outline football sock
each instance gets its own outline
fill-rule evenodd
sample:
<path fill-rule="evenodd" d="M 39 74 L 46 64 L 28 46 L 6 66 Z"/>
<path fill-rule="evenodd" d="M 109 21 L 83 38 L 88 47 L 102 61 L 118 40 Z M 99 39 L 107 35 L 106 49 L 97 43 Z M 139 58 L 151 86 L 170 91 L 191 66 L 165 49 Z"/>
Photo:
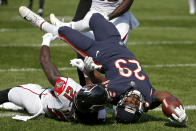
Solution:
<path fill-rule="evenodd" d="M 189 10 L 190 14 L 194 14 L 196 10 L 195 9 L 195 0 L 188 0 L 189 4 Z"/>
<path fill-rule="evenodd" d="M 47 22 L 44 22 L 41 27 L 42 30 L 48 33 L 52 33 L 54 35 L 58 35 L 58 27 L 55 26 Z"/>
<path fill-rule="evenodd" d="M 0 91 L 0 104 L 2 104 L 6 102 L 9 102 L 8 98 L 8 94 L 10 90 L 11 89 L 7 89 Z"/>

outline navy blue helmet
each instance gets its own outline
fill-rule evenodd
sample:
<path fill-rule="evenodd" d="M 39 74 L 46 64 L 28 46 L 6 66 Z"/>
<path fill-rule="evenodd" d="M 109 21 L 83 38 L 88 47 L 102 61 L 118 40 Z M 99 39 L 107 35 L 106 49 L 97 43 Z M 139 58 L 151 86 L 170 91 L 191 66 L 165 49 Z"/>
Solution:
<path fill-rule="evenodd" d="M 133 123 L 138 121 L 141 117 L 144 111 L 145 104 L 144 99 L 142 95 L 138 90 L 133 89 L 131 90 L 126 92 L 125 95 L 123 95 L 117 105 L 116 111 L 117 115 L 116 113 L 116 118 L 117 122 L 122 123 Z"/>

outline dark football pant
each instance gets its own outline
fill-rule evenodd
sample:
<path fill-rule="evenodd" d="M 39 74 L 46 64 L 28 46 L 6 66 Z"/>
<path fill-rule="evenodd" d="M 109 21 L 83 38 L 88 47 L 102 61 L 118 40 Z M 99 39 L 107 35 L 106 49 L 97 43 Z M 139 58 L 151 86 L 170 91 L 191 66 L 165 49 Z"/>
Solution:
<path fill-rule="evenodd" d="M 70 44 L 71 47 L 79 54 L 84 57 L 86 56 L 90 56 L 94 58 L 95 61 L 96 59 L 96 51 L 103 47 L 104 46 L 108 46 L 106 45 L 112 43 L 113 39 L 115 41 L 120 41 L 120 35 L 118 31 L 114 25 L 106 20 L 103 16 L 97 13 L 95 14 L 93 14 L 90 20 L 89 25 L 94 34 L 95 40 L 93 40 L 79 32 L 80 31 L 77 31 L 65 26 L 64 27 L 60 27 L 58 31 L 59 32 L 59 36 L 61 37 Z M 90 47 L 94 46 L 93 47 L 93 48 Z M 102 44 L 104 43 L 105 45 Z M 99 43 L 100 41 L 100 45 Z"/>
<path fill-rule="evenodd" d="M 8 3 L 8 1 L 6 0 L 2 0 L 1 3 L 1 5 L 7 5 Z"/>
<path fill-rule="evenodd" d="M 72 21 L 78 21 L 83 19 L 89 10 L 91 6 L 92 1 L 90 0 L 80 0 L 76 11 L 75 16 L 74 16 Z"/>
<path fill-rule="evenodd" d="M 39 8 L 42 9 L 43 9 L 44 4 L 44 0 L 39 0 Z M 33 4 L 33 0 L 30 0 L 29 3 L 29 4 L 28 8 L 31 9 L 32 9 Z"/>

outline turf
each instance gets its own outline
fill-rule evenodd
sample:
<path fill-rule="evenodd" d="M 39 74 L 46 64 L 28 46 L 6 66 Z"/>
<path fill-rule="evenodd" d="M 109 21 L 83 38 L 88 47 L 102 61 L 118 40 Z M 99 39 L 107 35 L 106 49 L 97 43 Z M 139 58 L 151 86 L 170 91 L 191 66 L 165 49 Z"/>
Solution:
<path fill-rule="evenodd" d="M 195 99 L 196 85 L 195 87 L 196 79 L 196 51 L 195 53 L 196 45 L 196 23 L 196 15 L 188 15 L 188 2 L 184 0 L 172 0 L 159 1 L 149 0 L 147 1 L 135 1 L 131 9 L 135 16 L 140 20 L 140 26 L 135 30 L 131 31 L 127 48 L 132 51 L 143 66 L 145 71 L 149 75 L 152 85 L 158 90 L 165 90 L 170 92 L 181 100 L 184 106 L 192 105 L 196 105 Z M 25 21 L 19 16 L 18 9 L 21 5 L 28 5 L 28 0 L 12 1 L 9 0 L 8 6 L 0 6 L 0 89 L 10 88 L 20 84 L 29 83 L 36 83 L 41 85 L 46 88 L 51 86 L 42 72 L 39 62 L 39 50 L 42 39 L 41 37 L 44 33 L 34 27 Z M 169 130 L 173 131 L 182 130 L 186 130 L 190 131 L 196 130 L 196 110 L 186 110 L 189 119 L 186 127 L 180 127 L 170 123 L 168 119 L 164 116 L 162 112 L 151 111 L 143 116 L 139 123 L 126 125 L 122 124 L 117 124 L 110 111 L 108 111 L 107 119 L 108 119 L 105 125 L 91 125 L 75 124 L 67 122 L 61 122 L 46 118 L 40 118 L 26 122 L 19 122 L 11 119 L 11 116 L 3 116 L 3 114 L 18 113 L 4 110 L 0 110 L 0 128 L 2 131 L 17 130 L 23 131 L 54 130 L 72 130 L 76 131 L 83 130 L 93 131 L 128 130 L 140 130 L 144 131 L 155 130 Z M 64 18 L 66 22 L 71 20 L 75 12 L 77 6 L 78 0 L 57 0 L 53 1 L 45 1 L 44 17 L 47 21 L 50 13 L 54 13 L 60 18 Z M 72 70 L 60 70 L 63 75 L 71 77 L 78 82 L 77 72 L 69 65 L 69 60 L 76 57 L 76 55 L 71 48 L 65 45 L 57 47 L 55 46 L 51 47 L 51 52 L 52 60 L 58 68 L 68 67 Z M 38 9 L 38 1 L 34 1 L 33 10 L 35 13 Z M 65 44 L 59 40 L 54 43 L 58 45 Z"/>

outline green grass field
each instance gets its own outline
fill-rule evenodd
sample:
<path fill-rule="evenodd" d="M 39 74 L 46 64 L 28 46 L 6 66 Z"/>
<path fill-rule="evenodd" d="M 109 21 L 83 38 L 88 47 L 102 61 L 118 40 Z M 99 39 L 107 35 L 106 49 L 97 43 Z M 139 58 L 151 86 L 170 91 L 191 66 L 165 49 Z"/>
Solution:
<path fill-rule="evenodd" d="M 169 0 L 161 1 L 151 0 L 145 1 L 135 0 L 135 1 L 131 9 L 134 14 L 140 21 L 140 27 L 131 32 L 127 48 L 133 52 L 143 66 L 145 71 L 149 75 L 152 85 L 158 90 L 165 90 L 170 92 L 181 100 L 184 106 L 192 105 L 194 108 L 196 104 L 195 98 L 196 84 L 196 15 L 189 15 L 188 10 L 188 4 L 187 0 Z M 43 33 L 25 21 L 19 16 L 18 9 L 21 5 L 28 5 L 28 0 L 18 0 L 8 0 L 8 6 L 0 6 L 0 89 L 12 88 L 13 87 L 20 84 L 31 83 L 36 83 L 41 85 L 46 88 L 51 86 L 42 72 L 39 62 L 39 52 Z M 72 130 L 77 131 L 81 130 L 92 131 L 110 131 L 117 130 L 122 131 L 129 130 L 140 130 L 144 131 L 159 130 L 171 130 L 169 131 L 184 130 L 192 131 L 196 130 L 196 109 L 186 110 L 189 119 L 186 127 L 181 127 L 171 124 L 161 111 L 151 111 L 143 116 L 139 123 L 126 125 L 116 123 L 111 113 L 107 115 L 108 119 L 106 125 L 91 125 L 75 124 L 67 122 L 61 122 L 45 118 L 40 118 L 26 122 L 12 120 L 11 115 L 19 112 L 0 110 L 0 130 L 3 131 L 15 130 L 24 131 L 66 130 L 68 131 Z M 77 73 L 69 64 L 69 60 L 76 57 L 75 52 L 69 47 L 64 45 L 63 41 L 56 41 L 55 44 L 60 45 L 51 47 L 52 60 L 58 68 L 68 67 L 71 70 L 60 70 L 63 75 L 68 76 L 78 81 Z M 78 0 L 57 0 L 53 1 L 45 1 L 44 17 L 47 21 L 50 13 L 54 13 L 59 17 L 65 17 L 65 21 L 70 21 L 74 14 L 77 6 Z M 38 9 L 38 1 L 35 1 L 33 9 L 35 13 Z"/>

